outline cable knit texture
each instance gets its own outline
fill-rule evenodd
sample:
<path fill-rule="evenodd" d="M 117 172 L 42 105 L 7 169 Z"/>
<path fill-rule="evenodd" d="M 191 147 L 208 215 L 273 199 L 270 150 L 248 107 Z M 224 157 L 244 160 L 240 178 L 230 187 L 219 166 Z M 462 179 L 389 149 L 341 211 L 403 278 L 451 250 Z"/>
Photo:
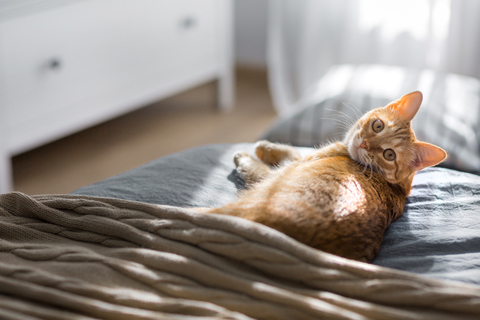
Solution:
<path fill-rule="evenodd" d="M 190 209 L 98 197 L 67 195 L 49 195 L 30 197 L 20 193 L 0 194 L 0 318 L 17 319 L 283 319 L 477 319 L 480 315 L 480 287 L 453 281 L 437 280 L 342 258 L 307 247 L 272 229 L 237 217 L 198 213 Z"/>

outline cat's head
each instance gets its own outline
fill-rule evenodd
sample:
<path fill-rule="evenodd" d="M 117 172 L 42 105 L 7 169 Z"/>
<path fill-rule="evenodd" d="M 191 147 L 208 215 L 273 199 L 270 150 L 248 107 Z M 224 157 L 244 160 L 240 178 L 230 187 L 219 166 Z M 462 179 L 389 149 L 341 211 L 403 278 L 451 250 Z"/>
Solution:
<path fill-rule="evenodd" d="M 384 107 L 375 109 L 362 116 L 347 133 L 345 140 L 350 156 L 357 162 L 371 168 L 385 177 L 388 182 L 395 184 L 411 183 L 415 172 L 429 166 L 435 165 L 446 159 L 447 155 L 443 149 L 428 143 L 418 141 L 411 127 L 411 122 L 420 107 L 423 98 L 421 92 L 417 91 L 406 95 Z"/>

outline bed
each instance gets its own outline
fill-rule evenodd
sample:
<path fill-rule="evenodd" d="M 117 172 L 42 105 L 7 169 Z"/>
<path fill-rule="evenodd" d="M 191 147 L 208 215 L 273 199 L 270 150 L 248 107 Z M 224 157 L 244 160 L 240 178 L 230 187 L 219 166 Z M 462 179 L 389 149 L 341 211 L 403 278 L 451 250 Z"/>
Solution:
<path fill-rule="evenodd" d="M 219 206 L 232 200 L 245 185 L 235 170 L 232 159 L 235 152 L 245 150 L 253 153 L 254 143 L 207 145 L 166 156 L 132 170 L 78 190 L 69 195 L 45 195 L 30 197 L 17 192 L 0 195 L 0 317 L 18 319 L 301 319 L 478 319 L 480 315 L 480 183 L 478 155 L 478 94 L 478 83 L 469 78 L 453 78 L 449 75 L 434 75 L 434 81 L 422 80 L 426 73 L 403 69 L 399 90 L 409 91 L 402 84 L 416 82 L 426 94 L 417 135 L 428 134 L 425 118 L 444 126 L 432 137 L 443 141 L 432 141 L 428 136 L 421 138 L 445 147 L 451 156 L 445 166 L 426 169 L 417 174 L 402 217 L 387 229 L 381 251 L 371 265 L 349 260 L 312 249 L 272 229 L 240 218 L 195 212 L 196 207 Z M 338 134 L 328 117 L 318 115 L 328 109 L 344 112 L 375 106 L 395 93 L 379 90 L 375 83 L 368 88 L 363 80 L 374 72 L 390 79 L 398 70 L 383 66 L 335 66 L 323 79 L 297 112 L 281 118 L 265 132 L 263 138 L 295 145 L 303 155 L 313 151 L 312 147 Z M 464 112 L 450 100 L 440 99 L 459 79 L 466 83 L 458 94 L 468 106 Z M 454 115 L 457 127 L 438 115 L 438 103 Z"/>

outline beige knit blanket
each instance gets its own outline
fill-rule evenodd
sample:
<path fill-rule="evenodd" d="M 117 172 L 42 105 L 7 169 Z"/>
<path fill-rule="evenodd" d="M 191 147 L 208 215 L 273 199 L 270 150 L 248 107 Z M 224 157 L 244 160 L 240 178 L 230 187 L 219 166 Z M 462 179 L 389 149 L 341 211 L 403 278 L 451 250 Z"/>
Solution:
<path fill-rule="evenodd" d="M 0 319 L 289 319 L 480 319 L 480 287 L 456 282 L 436 280 L 341 258 L 309 248 L 272 229 L 240 218 L 198 213 L 194 210 L 112 199 L 66 195 L 50 195 L 30 197 L 20 193 L 0 194 Z"/>

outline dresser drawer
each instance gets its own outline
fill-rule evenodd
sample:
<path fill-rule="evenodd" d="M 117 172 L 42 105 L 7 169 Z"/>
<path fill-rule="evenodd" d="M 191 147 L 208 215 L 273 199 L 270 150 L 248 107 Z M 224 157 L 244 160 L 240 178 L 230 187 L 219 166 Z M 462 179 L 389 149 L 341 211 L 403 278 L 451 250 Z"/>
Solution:
<path fill-rule="evenodd" d="M 55 135 L 55 130 L 65 130 L 79 125 L 74 121 L 83 122 L 78 118 L 93 119 L 96 113 L 105 115 L 116 110 L 99 110 L 103 108 L 128 108 L 108 101 L 120 95 L 123 102 L 141 93 L 151 97 L 155 90 L 185 78 L 192 74 L 214 69 L 218 59 L 216 5 L 217 0 L 90 0 L 72 2 L 71 4 L 0 22 L 0 36 L 1 60 L 5 85 L 8 123 L 15 146 L 21 149 L 22 144 L 32 143 L 32 139 L 41 139 L 38 134 Z"/>

